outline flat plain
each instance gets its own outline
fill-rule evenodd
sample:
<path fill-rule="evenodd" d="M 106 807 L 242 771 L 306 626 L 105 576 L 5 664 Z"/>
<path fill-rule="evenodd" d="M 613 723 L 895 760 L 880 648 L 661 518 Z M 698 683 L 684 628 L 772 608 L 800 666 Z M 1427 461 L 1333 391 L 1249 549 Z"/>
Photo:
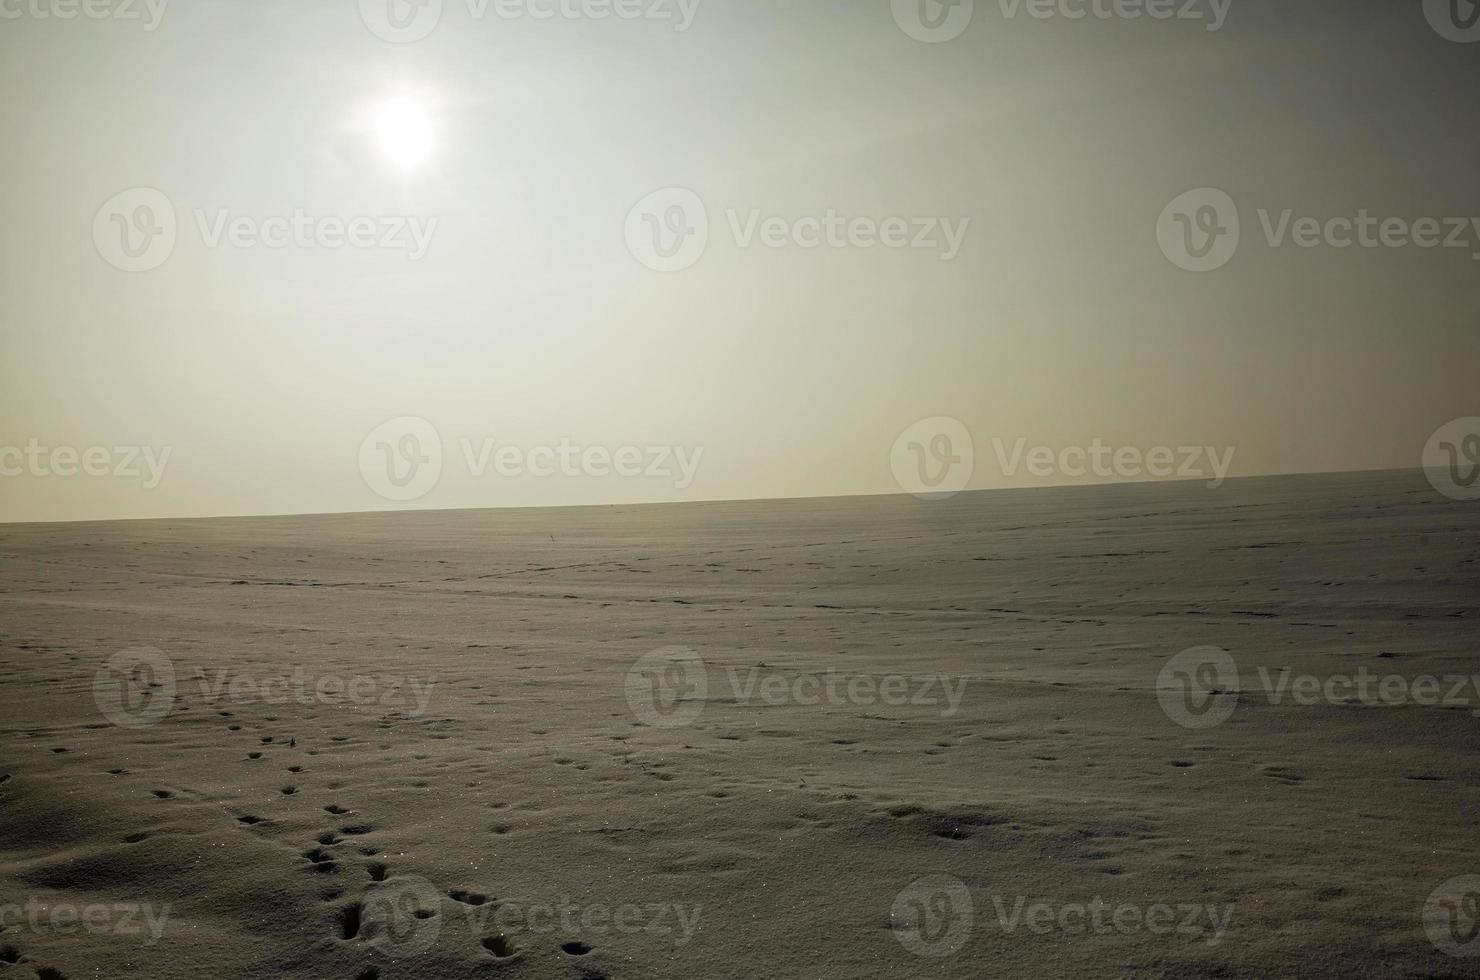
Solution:
<path fill-rule="evenodd" d="M 1480 643 L 1480 508 L 1444 499 L 1416 471 L 1233 481 L 961 494 L 945 502 L 886 497 L 649 506 L 0 526 L 0 978 L 299 978 L 1432 977 L 1480 976 L 1480 958 L 1450 955 L 1424 929 L 1438 887 L 1480 869 L 1480 693 L 1473 685 Z M 1226 650 L 1237 678 L 1178 701 L 1164 671 L 1183 650 Z M 1456 943 L 1476 910 L 1458 895 Z"/>

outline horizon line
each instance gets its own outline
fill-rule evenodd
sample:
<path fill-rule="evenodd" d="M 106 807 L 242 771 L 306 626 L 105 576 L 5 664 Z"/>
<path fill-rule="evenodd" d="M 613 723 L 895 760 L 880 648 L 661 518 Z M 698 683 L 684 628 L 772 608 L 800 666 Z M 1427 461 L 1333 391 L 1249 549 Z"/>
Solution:
<path fill-rule="evenodd" d="M 466 507 L 422 507 L 329 511 L 296 511 L 186 516 L 126 517 L 0 521 L 0 528 L 41 525 L 107 524 L 173 521 L 213 521 L 476 512 L 481 511 L 546 511 L 624 507 L 680 507 L 713 504 L 746 503 L 771 503 L 893 497 L 915 498 L 924 503 L 943 503 L 945 499 L 932 501 L 902 490 L 889 492 L 861 491 L 779 497 L 735 497 L 672 501 L 653 501 Z M 965 489 L 944 498 L 993 493 L 1027 493 L 1052 490 L 1089 490 L 1121 487 L 1174 486 L 1208 482 L 1204 479 L 1151 479 L 1093 483 L 1058 483 L 1027 487 L 1000 487 Z M 1382 467 L 1366 469 L 1295 471 L 1255 474 L 1225 478 L 1224 483 L 1299 477 L 1315 477 L 1391 473 L 1426 472 L 1422 465 L 1415 467 Z"/>

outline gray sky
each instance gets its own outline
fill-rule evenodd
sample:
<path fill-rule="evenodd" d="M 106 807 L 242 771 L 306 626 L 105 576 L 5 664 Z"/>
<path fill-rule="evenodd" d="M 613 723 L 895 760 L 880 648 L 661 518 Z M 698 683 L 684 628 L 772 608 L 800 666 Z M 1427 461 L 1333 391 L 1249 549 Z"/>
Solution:
<path fill-rule="evenodd" d="M 601 0 L 536 20 L 555 0 L 446 0 L 425 38 L 393 39 L 384 0 L 135 3 L 74 9 L 67 0 L 0 0 L 4 180 L 0 182 L 0 521 L 589 503 L 899 492 L 900 436 L 921 418 L 953 418 L 972 436 L 969 488 L 1135 479 L 1152 474 L 1011 468 L 1013 448 L 1212 446 L 1236 475 L 1414 466 L 1436 427 L 1480 410 L 1474 369 L 1480 364 L 1480 133 L 1470 99 L 1480 81 L 1480 45 L 1442 36 L 1439 4 L 1352 0 L 1203 0 L 1184 18 L 1069 16 L 1093 1 L 977 0 L 958 36 L 926 42 L 917 1 L 841 0 L 662 3 L 652 18 L 589 17 Z M 1185 271 L 1163 248 L 1210 216 L 1199 196 L 1181 219 L 1162 210 L 1198 187 L 1225 191 L 1239 215 L 1237 249 L 1210 272 Z M 678 271 L 657 271 L 675 229 L 701 230 L 670 194 L 633 208 L 666 187 L 692 190 L 709 225 L 703 254 L 677 252 Z M 1297 244 L 1299 219 L 1357 218 L 1371 216 L 1371 246 L 1336 247 L 1342 227 Z M 1420 247 L 1426 217 L 1464 248 Z M 949 33 L 964 14 L 925 3 Z"/>

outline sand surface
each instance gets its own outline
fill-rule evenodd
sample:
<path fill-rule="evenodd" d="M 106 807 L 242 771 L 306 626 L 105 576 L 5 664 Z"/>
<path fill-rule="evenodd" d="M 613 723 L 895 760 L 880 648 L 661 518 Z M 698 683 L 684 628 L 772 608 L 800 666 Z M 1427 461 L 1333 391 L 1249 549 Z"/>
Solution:
<path fill-rule="evenodd" d="M 489 511 L 0 527 L 0 910 L 0 977 L 647 978 L 1478 976 L 1480 960 L 1441 951 L 1424 927 L 1436 887 L 1480 868 L 1480 693 L 1436 703 L 1368 703 L 1345 694 L 1272 704 L 1260 676 L 1468 676 L 1479 672 L 1480 508 L 1442 498 L 1415 472 L 1173 485 L 971 494 L 936 503 L 903 497 L 534 511 Z M 1172 656 L 1207 645 L 1236 659 L 1238 686 L 1189 700 L 1189 711 L 1232 709 L 1222 724 L 1174 721 L 1157 679 Z M 1462 941 L 1475 898 L 1458 895 L 1457 932 Z"/>

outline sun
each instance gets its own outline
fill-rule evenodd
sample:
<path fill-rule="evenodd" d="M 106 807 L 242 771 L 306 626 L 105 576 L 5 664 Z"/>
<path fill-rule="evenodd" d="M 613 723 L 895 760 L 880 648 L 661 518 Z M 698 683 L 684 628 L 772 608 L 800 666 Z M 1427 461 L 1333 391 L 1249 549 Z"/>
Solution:
<path fill-rule="evenodd" d="M 414 98 L 398 97 L 381 102 L 372 110 L 371 126 L 378 148 L 387 161 L 400 170 L 410 171 L 418 168 L 429 159 L 435 148 L 435 133 L 431 117 L 424 106 Z"/>

